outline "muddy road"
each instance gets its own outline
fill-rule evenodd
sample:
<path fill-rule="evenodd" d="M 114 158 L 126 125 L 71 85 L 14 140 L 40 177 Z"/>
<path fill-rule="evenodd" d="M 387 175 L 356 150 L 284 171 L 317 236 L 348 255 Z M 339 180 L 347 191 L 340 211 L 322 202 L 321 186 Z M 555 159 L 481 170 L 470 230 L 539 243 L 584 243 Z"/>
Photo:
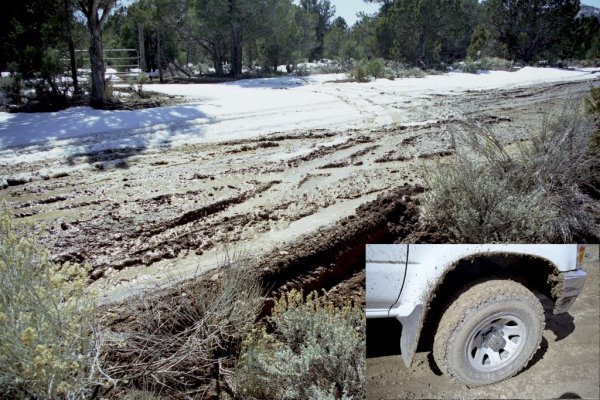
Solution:
<path fill-rule="evenodd" d="M 405 209 L 421 191 L 423 167 L 431 166 L 455 152 L 451 133 L 460 128 L 460 119 L 465 116 L 491 127 L 505 145 L 526 140 L 531 130 L 538 128 L 545 113 L 559 109 L 563 103 L 588 94 L 589 82 L 538 85 L 533 87 L 467 92 L 442 95 L 429 94 L 380 106 L 396 121 L 392 124 L 338 132 L 329 130 L 289 131 L 251 139 L 148 149 L 128 148 L 103 152 L 80 152 L 65 158 L 28 162 L 29 147 L 22 151 L 22 162 L 8 166 L 0 164 L 0 174 L 7 187 L 0 190 L 0 200 L 6 200 L 21 220 L 33 224 L 40 239 L 58 262 L 72 261 L 91 264 L 92 286 L 105 302 L 119 301 L 134 291 L 193 277 L 216 267 L 233 254 L 244 256 L 260 264 L 278 257 L 293 258 L 298 247 L 310 253 L 302 243 L 313 243 L 324 248 L 335 247 L 353 218 L 356 226 L 367 224 L 374 219 L 384 228 L 389 222 L 368 212 L 358 213 L 359 208 L 381 198 Z M 413 216 L 397 215 L 396 239 L 408 235 L 414 224 Z M 353 235 L 353 244 L 381 240 L 386 234 L 373 234 L 375 230 Z M 338 269 L 333 275 L 340 282 L 357 274 L 354 267 L 346 271 Z"/>
<path fill-rule="evenodd" d="M 429 350 L 419 348 L 411 368 L 406 368 L 402 361 L 399 348 L 400 326 L 393 321 L 379 322 L 378 326 L 369 323 L 367 327 L 367 399 L 411 399 L 424 398 L 459 399 L 483 398 L 504 399 L 598 399 L 600 380 L 600 315 L 600 264 L 598 260 L 598 245 L 590 245 L 583 268 L 590 274 L 583 290 L 568 313 L 559 315 L 552 315 L 552 302 L 540 294 L 546 313 L 546 323 L 541 346 L 526 369 L 513 378 L 493 385 L 471 389 L 450 380 L 438 370 Z"/>

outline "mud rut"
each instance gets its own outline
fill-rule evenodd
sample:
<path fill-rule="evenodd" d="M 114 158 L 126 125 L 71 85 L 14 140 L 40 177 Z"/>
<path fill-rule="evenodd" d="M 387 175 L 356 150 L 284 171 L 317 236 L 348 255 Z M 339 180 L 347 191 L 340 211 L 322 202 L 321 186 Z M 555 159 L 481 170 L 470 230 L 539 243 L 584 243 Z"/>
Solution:
<path fill-rule="evenodd" d="M 99 287 L 109 292 L 118 284 L 135 282 L 139 275 L 152 275 L 174 268 L 177 263 L 197 264 L 216 259 L 224 244 L 245 246 L 251 257 L 251 267 L 259 272 L 265 284 L 275 292 L 301 286 L 306 291 L 325 287 L 340 296 L 352 294 L 361 286 L 365 243 L 405 240 L 434 241 L 444 239 L 419 231 L 417 206 L 423 165 L 431 165 L 454 153 L 450 132 L 459 127 L 458 118 L 466 115 L 491 126 L 505 144 L 526 140 L 529 130 L 538 127 L 544 113 L 571 98 L 580 97 L 589 90 L 589 83 L 549 85 L 507 90 L 482 91 L 443 96 L 431 95 L 412 105 L 402 102 L 385 106 L 414 116 L 419 125 L 397 123 L 384 127 L 339 132 L 320 130 L 280 133 L 254 139 L 145 150 L 137 149 L 74 154 L 67 160 L 53 160 L 0 167 L 0 176 L 7 176 L 10 187 L 0 190 L 0 199 L 6 199 L 22 220 L 34 224 L 37 234 L 57 262 L 73 261 L 92 264 L 91 280 L 101 282 Z M 10 178 L 24 172 L 33 173 L 31 181 Z M 58 173 L 49 172 L 66 164 L 73 169 Z"/>

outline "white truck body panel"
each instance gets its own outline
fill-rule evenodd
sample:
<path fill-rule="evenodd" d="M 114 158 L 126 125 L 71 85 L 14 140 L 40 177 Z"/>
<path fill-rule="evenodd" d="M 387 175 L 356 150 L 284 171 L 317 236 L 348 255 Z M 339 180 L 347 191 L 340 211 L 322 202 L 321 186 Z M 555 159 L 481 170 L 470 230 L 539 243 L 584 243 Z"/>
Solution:
<path fill-rule="evenodd" d="M 562 273 L 576 269 L 578 244 L 468 244 L 462 245 L 446 244 L 401 245 L 367 245 L 366 252 L 366 309 L 367 318 L 380 317 L 405 317 L 410 315 L 418 304 L 424 304 L 440 278 L 451 266 L 461 259 L 481 254 L 504 253 L 537 256 L 552 262 Z"/>
<path fill-rule="evenodd" d="M 554 312 L 566 312 L 582 289 L 587 274 L 578 267 L 578 256 L 582 259 L 585 248 L 575 244 L 556 245 L 552 244 L 470 244 L 461 245 L 399 244 L 397 245 L 366 245 L 366 318 L 396 318 L 402 325 L 402 333 L 400 343 L 402 357 L 406 365 L 410 366 L 417 346 L 426 309 L 445 273 L 451 270 L 459 261 L 478 256 L 503 255 L 530 256 L 546 260 L 557 269 L 564 283 L 564 295 L 556 300 Z M 514 268 L 528 268 L 525 257 L 522 264 Z"/>

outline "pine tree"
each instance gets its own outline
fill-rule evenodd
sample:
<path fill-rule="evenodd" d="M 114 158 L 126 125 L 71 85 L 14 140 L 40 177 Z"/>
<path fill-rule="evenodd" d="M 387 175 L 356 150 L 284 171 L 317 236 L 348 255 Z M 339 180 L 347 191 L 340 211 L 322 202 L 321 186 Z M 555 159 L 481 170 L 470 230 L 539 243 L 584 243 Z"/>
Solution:
<path fill-rule="evenodd" d="M 546 57 L 554 57 L 558 55 L 563 45 L 562 38 L 568 35 L 574 28 L 575 18 L 580 6 L 579 0 L 488 0 L 486 4 L 489 21 L 489 31 L 493 33 L 497 41 L 506 47 L 508 57 L 529 63 L 539 58 Z"/>
<path fill-rule="evenodd" d="M 325 35 L 329 30 L 331 26 L 331 19 L 335 13 L 335 7 L 331 5 L 330 0 L 300 0 L 300 5 L 305 12 L 314 16 L 315 22 L 315 29 L 316 45 L 309 54 L 309 59 L 314 60 L 321 59 L 323 55 Z"/>

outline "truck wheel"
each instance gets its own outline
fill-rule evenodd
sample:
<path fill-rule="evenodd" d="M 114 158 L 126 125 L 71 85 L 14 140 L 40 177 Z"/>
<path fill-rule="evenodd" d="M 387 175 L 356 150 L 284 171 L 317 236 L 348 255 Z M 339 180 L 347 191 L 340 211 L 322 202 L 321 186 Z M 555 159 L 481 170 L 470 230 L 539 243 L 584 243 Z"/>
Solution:
<path fill-rule="evenodd" d="M 485 385 L 497 382 L 513 376 L 527 364 L 540 345 L 544 323 L 544 312 L 542 306 L 536 296 L 521 284 L 508 280 L 491 280 L 476 285 L 462 293 L 447 309 L 441 319 L 435 336 L 433 354 L 439 368 L 454 379 L 462 382 L 470 387 Z"/>

